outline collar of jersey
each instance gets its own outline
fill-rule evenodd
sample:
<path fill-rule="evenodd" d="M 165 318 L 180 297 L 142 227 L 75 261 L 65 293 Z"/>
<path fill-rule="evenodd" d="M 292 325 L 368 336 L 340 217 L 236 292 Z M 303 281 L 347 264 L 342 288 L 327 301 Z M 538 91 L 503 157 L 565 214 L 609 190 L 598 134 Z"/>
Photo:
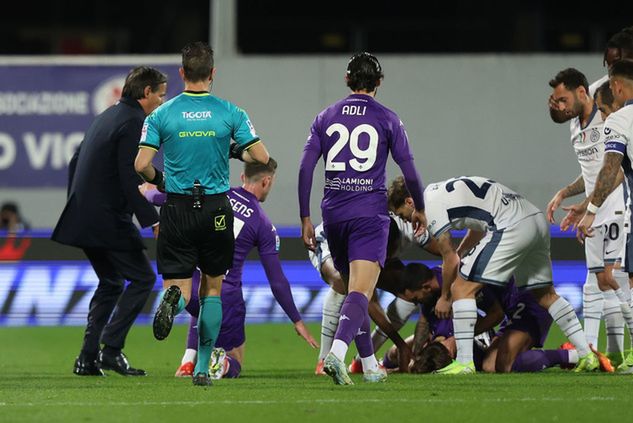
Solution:
<path fill-rule="evenodd" d="M 624 105 L 626 106 L 631 105 L 633 105 L 633 99 L 628 99 L 630 100 L 625 101 Z"/>
<path fill-rule="evenodd" d="M 205 91 L 183 91 L 184 96 L 185 95 L 192 96 L 210 96 L 210 93 Z"/>

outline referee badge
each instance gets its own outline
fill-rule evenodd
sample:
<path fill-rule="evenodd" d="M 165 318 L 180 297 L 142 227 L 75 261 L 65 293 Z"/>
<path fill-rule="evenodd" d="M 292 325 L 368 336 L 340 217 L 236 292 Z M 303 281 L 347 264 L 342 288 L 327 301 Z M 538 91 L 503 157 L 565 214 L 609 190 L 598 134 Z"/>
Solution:
<path fill-rule="evenodd" d="M 215 231 L 222 231 L 226 229 L 226 215 L 219 215 L 214 217 L 214 221 Z"/>

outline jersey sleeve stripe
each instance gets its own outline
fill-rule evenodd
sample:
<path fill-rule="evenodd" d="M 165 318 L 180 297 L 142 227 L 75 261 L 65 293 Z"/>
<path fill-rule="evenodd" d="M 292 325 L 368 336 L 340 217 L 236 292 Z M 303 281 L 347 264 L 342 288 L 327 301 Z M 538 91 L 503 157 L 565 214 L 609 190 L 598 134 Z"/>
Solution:
<path fill-rule="evenodd" d="M 146 148 L 151 149 L 157 152 L 158 152 L 158 149 L 154 146 L 150 144 L 143 143 L 139 143 L 139 148 Z"/>
<path fill-rule="evenodd" d="M 261 142 L 262 141 L 258 138 L 256 138 L 252 140 L 242 145 L 242 146 L 244 150 L 248 150 L 250 148 L 254 145 Z"/>

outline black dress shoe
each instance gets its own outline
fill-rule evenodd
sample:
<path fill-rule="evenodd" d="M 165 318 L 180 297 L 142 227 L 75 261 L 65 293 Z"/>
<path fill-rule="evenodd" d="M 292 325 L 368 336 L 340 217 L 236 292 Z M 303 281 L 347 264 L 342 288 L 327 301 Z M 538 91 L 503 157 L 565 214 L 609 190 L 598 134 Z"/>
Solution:
<path fill-rule="evenodd" d="M 101 350 L 97 361 L 101 369 L 108 370 L 112 370 L 124 376 L 146 376 L 146 372 L 141 369 L 136 369 L 131 367 L 124 353 L 120 352 L 115 355 L 106 354 Z"/>
<path fill-rule="evenodd" d="M 73 373 L 77 375 L 84 376 L 106 376 L 103 372 L 99 367 L 96 359 L 88 359 L 80 355 L 76 359 L 74 364 Z"/>

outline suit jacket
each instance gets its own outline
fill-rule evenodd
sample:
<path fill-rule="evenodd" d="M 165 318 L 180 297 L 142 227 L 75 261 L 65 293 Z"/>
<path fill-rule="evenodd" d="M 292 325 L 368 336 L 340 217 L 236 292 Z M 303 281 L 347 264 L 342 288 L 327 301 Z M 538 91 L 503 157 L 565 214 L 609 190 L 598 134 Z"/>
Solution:
<path fill-rule="evenodd" d="M 137 186 L 143 182 L 133 168 L 145 114 L 138 100 L 122 97 L 117 103 L 96 117 L 86 133 L 84 139 L 69 165 L 69 183 L 67 203 L 53 232 L 52 239 L 63 244 L 84 248 L 105 248 L 115 250 L 131 250 L 145 248 L 138 229 L 132 219 L 133 213 L 144 228 L 159 221 L 155 207 L 147 201 L 139 191 Z"/>

